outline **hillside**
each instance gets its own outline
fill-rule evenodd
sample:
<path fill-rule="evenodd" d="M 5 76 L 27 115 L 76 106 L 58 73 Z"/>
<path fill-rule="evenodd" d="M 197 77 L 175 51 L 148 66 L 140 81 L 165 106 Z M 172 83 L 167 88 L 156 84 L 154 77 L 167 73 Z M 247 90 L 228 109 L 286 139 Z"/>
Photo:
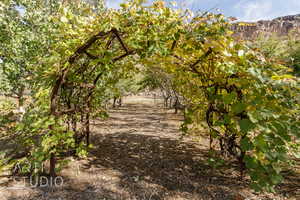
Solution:
<path fill-rule="evenodd" d="M 296 14 L 298 15 L 290 15 L 276 18 L 272 20 L 261 20 L 253 23 L 252 21 L 251 23 L 245 22 L 241 22 L 235 23 L 233 27 L 233 31 L 235 32 L 235 36 L 243 38 L 254 38 L 261 34 L 268 35 L 274 34 L 274 33 L 280 36 L 285 36 L 292 31 L 296 33 L 300 33 L 300 14 Z"/>

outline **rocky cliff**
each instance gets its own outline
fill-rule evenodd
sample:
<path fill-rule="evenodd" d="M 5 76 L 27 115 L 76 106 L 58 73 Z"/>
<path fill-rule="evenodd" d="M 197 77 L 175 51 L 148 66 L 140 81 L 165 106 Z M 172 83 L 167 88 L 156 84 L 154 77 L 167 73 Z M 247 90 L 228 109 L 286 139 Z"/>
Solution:
<path fill-rule="evenodd" d="M 269 35 L 276 34 L 279 36 L 283 36 L 287 35 L 292 31 L 297 32 L 295 33 L 300 33 L 300 14 L 296 15 L 292 15 L 281 17 L 276 18 L 272 20 L 263 20 L 253 23 L 241 22 L 235 23 L 232 27 L 235 36 L 243 38 L 254 38 L 262 34 L 265 35 Z"/>

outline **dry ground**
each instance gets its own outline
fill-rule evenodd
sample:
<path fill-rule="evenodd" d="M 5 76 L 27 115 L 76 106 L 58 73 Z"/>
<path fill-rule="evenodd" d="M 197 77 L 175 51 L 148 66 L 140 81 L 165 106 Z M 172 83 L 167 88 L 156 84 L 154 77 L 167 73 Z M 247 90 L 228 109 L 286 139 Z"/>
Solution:
<path fill-rule="evenodd" d="M 291 199 L 300 200 L 300 181 L 299 174 L 290 175 L 285 183 L 278 187 L 278 194 L 257 194 L 248 188 L 249 182 L 247 178 L 241 181 L 235 168 L 225 167 L 221 170 L 215 170 L 207 165 L 208 151 L 207 141 L 196 142 L 190 137 L 181 138 L 182 135 L 178 129 L 183 118 L 158 106 L 159 101 L 148 97 L 130 97 L 125 100 L 125 104 L 121 107 L 110 111 L 110 118 L 106 120 L 93 122 L 92 139 L 94 146 L 87 159 L 72 159 L 68 166 L 59 174 L 63 177 L 64 183 L 62 187 L 48 187 L 28 188 L 20 190 L 14 190 L 3 187 L 0 191 L 0 199 L 11 200 L 27 199 L 62 200 L 143 200 L 201 200 L 218 200 L 267 199 Z"/>

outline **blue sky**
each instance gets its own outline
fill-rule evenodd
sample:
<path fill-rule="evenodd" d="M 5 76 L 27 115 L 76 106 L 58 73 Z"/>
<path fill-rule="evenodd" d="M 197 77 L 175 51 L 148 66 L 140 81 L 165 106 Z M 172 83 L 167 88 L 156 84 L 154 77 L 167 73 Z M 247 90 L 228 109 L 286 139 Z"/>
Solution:
<path fill-rule="evenodd" d="M 265 19 L 272 19 L 281 16 L 296 14 L 300 14 L 300 0 L 167 0 L 170 1 L 176 1 L 181 7 L 185 7 L 189 8 L 193 10 L 197 10 L 206 11 L 215 8 L 214 10 L 218 9 L 227 16 L 233 16 L 237 18 L 242 21 L 255 21 Z M 117 8 L 119 4 L 124 0 L 106 0 L 107 5 L 108 7 Z"/>

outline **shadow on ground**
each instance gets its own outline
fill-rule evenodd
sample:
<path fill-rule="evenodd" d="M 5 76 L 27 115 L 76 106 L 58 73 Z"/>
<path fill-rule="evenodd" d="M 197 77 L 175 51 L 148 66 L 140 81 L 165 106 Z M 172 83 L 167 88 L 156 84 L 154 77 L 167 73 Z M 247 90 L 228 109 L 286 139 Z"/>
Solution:
<path fill-rule="evenodd" d="M 287 183 L 279 187 L 281 195 L 261 195 L 259 197 L 248 188 L 248 179 L 240 180 L 237 171 L 231 168 L 224 168 L 220 171 L 214 169 L 207 165 L 208 154 L 207 147 L 202 147 L 197 143 L 180 139 L 181 135 L 178 129 L 180 118 L 166 113 L 159 108 L 148 105 L 137 105 L 127 104 L 125 107 L 112 111 L 109 119 L 105 121 L 95 121 L 92 142 L 95 146 L 91 151 L 89 157 L 84 160 L 73 160 L 63 174 L 65 182 L 64 186 L 60 188 L 36 188 L 21 196 L 9 195 L 7 199 L 11 200 L 22 199 L 47 199 L 56 200 L 73 199 L 90 200 L 94 199 L 119 200 L 175 200 L 179 199 L 212 200 L 239 200 L 244 198 L 236 194 L 242 193 L 250 199 L 280 199 L 286 193 L 292 193 L 286 188 L 300 188 L 300 179 L 298 175 L 291 176 Z M 73 173 L 78 165 L 80 167 L 79 174 Z"/>

